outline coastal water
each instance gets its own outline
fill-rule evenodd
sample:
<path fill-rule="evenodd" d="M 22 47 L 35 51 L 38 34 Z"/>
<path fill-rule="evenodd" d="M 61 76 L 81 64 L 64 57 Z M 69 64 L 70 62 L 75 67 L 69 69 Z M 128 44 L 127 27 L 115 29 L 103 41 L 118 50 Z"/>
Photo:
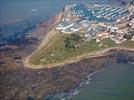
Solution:
<path fill-rule="evenodd" d="M 68 100 L 134 100 L 134 65 L 132 64 L 113 64 L 115 65 L 111 65 L 107 68 L 102 71 L 98 72 L 92 76 L 91 77 L 92 81 L 91 79 L 90 84 L 86 85 L 83 86 L 80 90 L 79 94 L 75 95 L 70 99 Z"/>
<path fill-rule="evenodd" d="M 108 0 L 0 0 L 0 43 L 5 42 L 8 40 L 15 40 L 16 36 L 27 34 L 34 30 L 37 25 L 42 22 L 46 21 L 50 18 L 52 17 L 62 10 L 62 9 L 66 4 L 83 3 L 87 4 L 100 2 L 101 3 L 107 3 Z M 70 100 L 133 100 L 134 98 L 134 65 L 130 64 L 115 64 L 110 66 L 104 70 L 96 73 L 91 78 L 90 84 L 86 85 L 85 85 L 81 88 L 79 93 L 78 95 L 74 95 Z"/>
<path fill-rule="evenodd" d="M 59 12 L 63 10 L 62 9 L 66 4 L 83 3 L 87 4 L 96 3 L 107 3 L 108 0 L 0 0 L 0 40 L 1 44 L 3 42 L 11 41 L 15 40 L 16 37 L 21 37 L 19 36 L 24 35 L 30 33 L 34 30 L 39 23 L 47 21 L 50 18 L 54 16 Z"/>

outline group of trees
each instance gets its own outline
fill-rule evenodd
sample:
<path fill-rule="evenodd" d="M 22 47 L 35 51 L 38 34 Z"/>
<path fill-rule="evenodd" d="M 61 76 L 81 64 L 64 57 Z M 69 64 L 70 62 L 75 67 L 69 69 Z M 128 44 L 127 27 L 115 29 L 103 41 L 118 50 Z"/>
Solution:
<path fill-rule="evenodd" d="M 79 46 L 82 41 L 82 37 L 76 34 L 72 34 L 70 35 L 66 38 L 64 42 L 65 46 L 65 48 L 69 50 L 73 50 Z"/>
<path fill-rule="evenodd" d="M 130 31 L 129 33 L 124 35 L 123 37 L 127 39 L 131 39 L 134 35 L 134 31 Z"/>

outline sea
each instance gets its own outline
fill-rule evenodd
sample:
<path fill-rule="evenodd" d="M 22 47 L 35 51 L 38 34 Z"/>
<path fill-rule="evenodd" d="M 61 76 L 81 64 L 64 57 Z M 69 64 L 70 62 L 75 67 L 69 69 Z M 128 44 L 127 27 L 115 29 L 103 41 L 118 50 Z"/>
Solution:
<path fill-rule="evenodd" d="M 78 87 L 68 93 L 64 94 L 65 93 L 61 93 L 54 95 L 50 95 L 44 98 L 43 100 L 134 100 L 134 66 L 134 62 L 128 63 L 122 63 L 124 62 L 120 63 L 108 64 L 106 68 L 92 73 L 89 76 L 87 81 L 81 83 L 80 86 L 81 87 Z"/>
<path fill-rule="evenodd" d="M 57 14 L 61 11 L 62 11 L 63 7 L 68 4 L 83 3 L 85 4 L 100 3 L 102 4 L 107 3 L 108 0 L 0 0 L 0 44 L 6 43 L 11 41 L 15 41 L 16 37 L 21 37 L 21 36 L 29 34 L 36 29 L 37 26 L 41 23 L 46 21 L 51 18 Z"/>
<path fill-rule="evenodd" d="M 113 64 L 109 65 L 106 69 L 96 72 L 95 74 L 90 77 L 91 79 L 89 84 L 88 85 L 84 85 L 76 95 L 72 96 L 72 98 L 68 100 L 134 100 L 134 64 L 129 64 L 131 63 L 125 64 L 117 63 L 119 64 Z"/>
<path fill-rule="evenodd" d="M 0 0 L 0 44 L 2 43 L 9 42 L 10 39 L 15 41 L 16 37 L 25 35 L 29 34 L 36 29 L 36 26 L 43 22 L 47 21 L 49 19 L 54 16 L 61 11 L 66 4 L 82 3 L 86 4 L 99 3 L 104 4 L 108 2 L 108 0 Z M 93 75 L 92 74 L 90 82 L 88 85 L 84 85 L 77 94 L 72 96 L 69 100 L 134 100 L 134 65 L 132 64 L 113 64 L 115 65 L 111 65 L 107 68 L 102 71 L 100 71 Z"/>

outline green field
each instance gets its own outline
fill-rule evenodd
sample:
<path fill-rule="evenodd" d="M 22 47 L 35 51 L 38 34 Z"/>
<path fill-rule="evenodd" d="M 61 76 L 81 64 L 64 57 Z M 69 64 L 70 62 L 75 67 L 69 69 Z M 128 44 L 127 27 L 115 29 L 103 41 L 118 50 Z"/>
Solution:
<path fill-rule="evenodd" d="M 79 48 L 77 48 L 74 50 L 67 50 L 64 45 L 64 42 L 65 38 L 70 34 L 66 34 L 58 33 L 52 38 L 54 39 L 49 40 L 47 44 L 48 45 L 46 45 L 40 50 L 29 59 L 29 63 L 33 65 L 46 65 L 51 64 L 64 62 L 65 60 L 75 57 L 85 54 L 93 52 L 100 50 L 104 50 L 103 49 L 116 46 L 116 44 L 112 41 L 109 39 L 105 39 L 102 41 L 103 45 L 104 46 L 99 46 L 100 43 L 96 43 L 95 39 L 91 40 L 90 42 L 84 41 Z"/>
<path fill-rule="evenodd" d="M 101 43 L 104 45 L 100 46 L 100 43 L 96 43 L 95 39 L 92 40 L 88 42 L 88 41 L 81 42 L 83 43 L 77 48 L 73 50 L 67 50 L 65 47 L 64 41 L 69 35 L 70 34 L 56 33 L 56 35 L 51 39 L 49 39 L 48 43 L 41 49 L 29 58 L 29 64 L 32 65 L 36 65 L 34 66 L 41 65 L 48 65 L 57 63 L 61 63 L 65 61 L 66 60 L 77 57 L 77 56 L 81 56 L 81 55 L 90 53 L 105 49 L 111 47 L 118 47 L 116 46 L 123 47 L 129 47 L 134 48 L 134 42 L 130 41 L 131 40 L 126 41 L 119 45 L 115 44 L 111 39 L 108 39 L 110 38 L 102 40 Z"/>
<path fill-rule="evenodd" d="M 134 48 L 134 41 L 133 41 L 128 40 L 120 44 L 120 46 L 131 48 Z"/>

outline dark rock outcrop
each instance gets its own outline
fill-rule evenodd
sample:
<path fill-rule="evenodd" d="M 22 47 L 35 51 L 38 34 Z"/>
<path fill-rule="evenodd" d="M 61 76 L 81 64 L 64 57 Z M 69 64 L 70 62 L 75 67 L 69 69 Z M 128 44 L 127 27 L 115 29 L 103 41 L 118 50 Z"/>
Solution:
<path fill-rule="evenodd" d="M 86 76 L 93 72 L 102 68 L 108 67 L 110 63 L 125 63 L 129 62 L 134 61 L 134 52 L 130 51 L 118 50 L 112 50 L 106 53 L 108 54 L 104 56 L 95 57 L 91 58 L 87 58 L 80 61 L 79 62 L 66 65 L 52 68 L 49 69 L 47 68 L 35 70 L 31 69 L 28 69 L 22 66 L 14 69 L 9 69 L 1 72 L 0 75 L 0 91 L 1 89 L 0 99 L 5 100 L 12 100 L 10 99 L 17 100 L 26 100 L 27 98 L 31 98 L 35 99 L 42 100 L 42 97 L 47 96 L 45 95 L 53 94 L 61 92 L 67 92 L 78 86 L 82 81 L 86 80 L 87 77 Z"/>

